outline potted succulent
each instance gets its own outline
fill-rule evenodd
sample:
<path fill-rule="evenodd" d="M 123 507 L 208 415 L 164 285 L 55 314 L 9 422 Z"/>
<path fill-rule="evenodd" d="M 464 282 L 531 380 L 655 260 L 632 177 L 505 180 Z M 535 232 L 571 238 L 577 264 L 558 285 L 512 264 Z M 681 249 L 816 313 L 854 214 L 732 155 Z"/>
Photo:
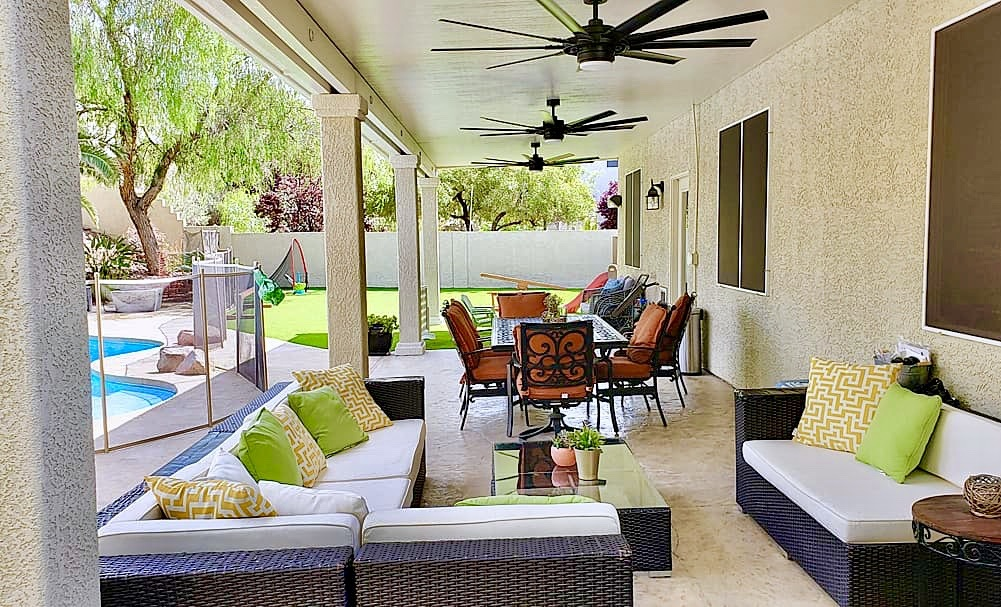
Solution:
<path fill-rule="evenodd" d="M 554 294 L 548 294 L 544 300 L 544 310 L 541 315 L 541 319 L 545 322 L 555 323 L 556 322 L 564 322 L 566 318 L 561 309 L 562 301 L 560 297 Z"/>
<path fill-rule="evenodd" d="M 368 344 L 369 354 L 375 356 L 384 356 L 389 354 L 392 344 L 393 333 L 399 326 L 398 320 L 396 316 L 388 315 L 369 315 L 367 319 L 368 323 Z"/>
<path fill-rule="evenodd" d="M 570 444 L 574 450 L 579 480 L 584 481 L 593 481 L 598 479 L 598 471 L 602 446 L 604 442 L 603 436 L 589 423 L 585 422 L 580 429 L 569 433 L 568 438 Z"/>
<path fill-rule="evenodd" d="M 555 465 L 559 467 L 571 467 L 575 465 L 575 453 L 569 442 L 569 434 L 566 430 L 556 435 L 553 439 L 550 451 L 551 457 Z"/>

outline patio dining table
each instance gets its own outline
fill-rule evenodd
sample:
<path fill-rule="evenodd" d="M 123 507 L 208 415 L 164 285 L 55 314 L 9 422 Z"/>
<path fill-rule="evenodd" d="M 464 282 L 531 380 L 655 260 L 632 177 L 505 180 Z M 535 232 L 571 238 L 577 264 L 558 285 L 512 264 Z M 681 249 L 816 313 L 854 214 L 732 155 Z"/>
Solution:
<path fill-rule="evenodd" d="M 602 352 L 626 346 L 630 340 L 597 315 L 585 314 L 578 315 L 566 315 L 567 322 L 582 321 L 590 321 L 593 327 L 595 348 Z M 501 318 L 495 316 L 492 323 L 491 349 L 499 351 L 513 351 L 515 342 L 514 333 L 515 326 L 522 323 L 539 323 L 543 321 L 540 317 L 518 318 Z"/>

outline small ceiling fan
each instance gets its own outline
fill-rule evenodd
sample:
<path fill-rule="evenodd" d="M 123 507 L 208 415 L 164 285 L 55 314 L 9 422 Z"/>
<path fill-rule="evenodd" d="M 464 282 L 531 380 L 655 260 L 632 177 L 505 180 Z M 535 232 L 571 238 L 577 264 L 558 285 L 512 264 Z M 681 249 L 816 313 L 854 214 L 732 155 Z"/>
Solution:
<path fill-rule="evenodd" d="M 660 0 L 615 27 L 604 23 L 599 16 L 599 6 L 608 0 L 583 0 L 584 4 L 593 6 L 593 18 L 585 25 L 581 25 L 554 0 L 534 0 L 571 32 L 568 38 L 551 37 L 447 19 L 439 19 L 443 22 L 473 28 L 510 34 L 545 41 L 551 43 L 525 46 L 434 48 L 432 52 L 547 50 L 553 53 L 492 65 L 486 69 L 495 69 L 565 55 L 576 56 L 580 71 L 593 71 L 608 69 L 618 56 L 671 65 L 678 63 L 684 58 L 654 51 L 674 49 L 736 48 L 748 48 L 757 40 L 752 38 L 674 39 L 681 36 L 767 20 L 767 11 L 761 10 L 685 24 L 646 32 L 637 31 L 684 4 L 689 0 Z"/>
<path fill-rule="evenodd" d="M 560 104 L 560 98 L 551 98 L 547 100 L 547 105 L 550 109 L 550 116 L 546 118 L 541 126 L 536 127 L 528 125 L 485 117 L 481 117 L 482 120 L 510 126 L 505 128 L 489 127 L 491 128 L 463 127 L 459 130 L 481 132 L 481 136 L 487 137 L 506 136 L 535 135 L 541 136 L 546 140 L 563 140 L 567 135 L 576 136 L 585 136 L 596 132 L 634 129 L 636 123 L 648 121 L 646 116 L 601 122 L 610 117 L 616 115 L 615 111 L 609 110 L 568 123 L 558 118 L 556 114 L 556 109 Z"/>
<path fill-rule="evenodd" d="M 600 159 L 598 157 L 573 158 L 575 155 L 570 153 L 547 159 L 539 155 L 540 142 L 536 141 L 531 143 L 533 150 L 533 155 L 523 155 L 528 160 L 522 161 L 507 160 L 492 158 L 487 158 L 486 161 L 475 161 L 470 164 L 479 166 L 490 167 L 527 167 L 529 171 L 541 171 L 546 167 L 557 167 L 592 162 Z"/>

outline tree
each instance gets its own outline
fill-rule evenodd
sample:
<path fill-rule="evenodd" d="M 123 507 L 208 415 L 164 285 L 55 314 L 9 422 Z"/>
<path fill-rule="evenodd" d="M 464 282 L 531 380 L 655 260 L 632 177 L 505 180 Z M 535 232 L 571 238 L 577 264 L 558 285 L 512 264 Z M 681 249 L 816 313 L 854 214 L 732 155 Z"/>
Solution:
<path fill-rule="evenodd" d="M 610 206 L 609 202 L 612 196 L 618 195 L 618 181 L 611 181 L 605 191 L 600 197 L 597 203 L 596 211 L 599 216 L 599 229 L 617 229 L 618 208 Z"/>
<path fill-rule="evenodd" d="M 365 221 L 366 231 L 391 231 L 396 229 L 395 175 L 391 164 L 369 145 L 363 145 L 362 152 L 363 184 L 363 193 L 365 209 Z"/>
<path fill-rule="evenodd" d="M 161 271 L 159 247 L 148 213 L 174 169 L 192 184 L 218 191 L 233 187 L 251 188 L 262 183 L 272 171 L 316 175 L 319 156 L 318 127 L 313 114 L 297 94 L 178 5 L 168 0 L 71 0 L 71 18 L 79 123 L 104 149 L 111 150 L 120 170 L 117 189 L 136 229 L 150 274 Z"/>
<path fill-rule="evenodd" d="M 78 131 L 78 142 L 80 153 L 79 171 L 81 175 L 93 179 L 101 185 L 110 186 L 117 184 L 120 175 L 116 161 L 112 158 L 112 154 L 102 147 L 82 131 Z M 94 224 L 98 224 L 96 209 L 86 196 L 81 195 L 82 208 L 87 212 Z"/>
<path fill-rule="evenodd" d="M 323 194 L 321 180 L 304 176 L 276 174 L 269 190 L 262 194 L 255 208 L 255 213 L 264 219 L 270 232 L 323 232 Z"/>
<path fill-rule="evenodd" d="M 548 168 L 541 172 L 533 172 L 522 169 L 504 168 L 462 168 L 445 170 L 441 172 L 440 211 L 442 220 L 457 222 L 464 231 L 478 228 L 495 231 L 528 226 L 534 229 L 544 229 L 557 222 L 572 224 L 586 220 L 592 211 L 594 203 L 581 169 L 575 166 Z"/>

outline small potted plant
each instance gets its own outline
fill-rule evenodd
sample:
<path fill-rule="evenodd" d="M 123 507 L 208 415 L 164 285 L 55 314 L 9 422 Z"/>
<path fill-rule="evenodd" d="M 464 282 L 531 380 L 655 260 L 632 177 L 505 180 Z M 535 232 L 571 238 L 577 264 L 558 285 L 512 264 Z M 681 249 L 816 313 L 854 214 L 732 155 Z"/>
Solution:
<path fill-rule="evenodd" d="M 592 426 L 586 421 L 580 429 L 570 432 L 568 436 L 569 443 L 574 450 L 579 480 L 584 481 L 594 481 L 598 479 L 598 471 L 602 446 L 604 442 L 603 436 Z"/>
<path fill-rule="evenodd" d="M 560 297 L 554 294 L 550 294 L 545 297 L 544 302 L 545 308 L 541 316 L 542 321 L 553 323 L 566 321 L 566 316 L 561 312 L 562 301 Z"/>
<path fill-rule="evenodd" d="M 369 354 L 375 356 L 384 356 L 389 354 L 392 344 L 393 333 L 399 326 L 397 317 L 392 315 L 369 315 L 367 319 L 368 323 L 368 342 Z"/>
<path fill-rule="evenodd" d="M 550 453 L 554 464 L 559 467 L 572 467 L 575 463 L 575 453 L 569 442 L 569 434 L 566 430 L 558 434 L 553 438 Z"/>

